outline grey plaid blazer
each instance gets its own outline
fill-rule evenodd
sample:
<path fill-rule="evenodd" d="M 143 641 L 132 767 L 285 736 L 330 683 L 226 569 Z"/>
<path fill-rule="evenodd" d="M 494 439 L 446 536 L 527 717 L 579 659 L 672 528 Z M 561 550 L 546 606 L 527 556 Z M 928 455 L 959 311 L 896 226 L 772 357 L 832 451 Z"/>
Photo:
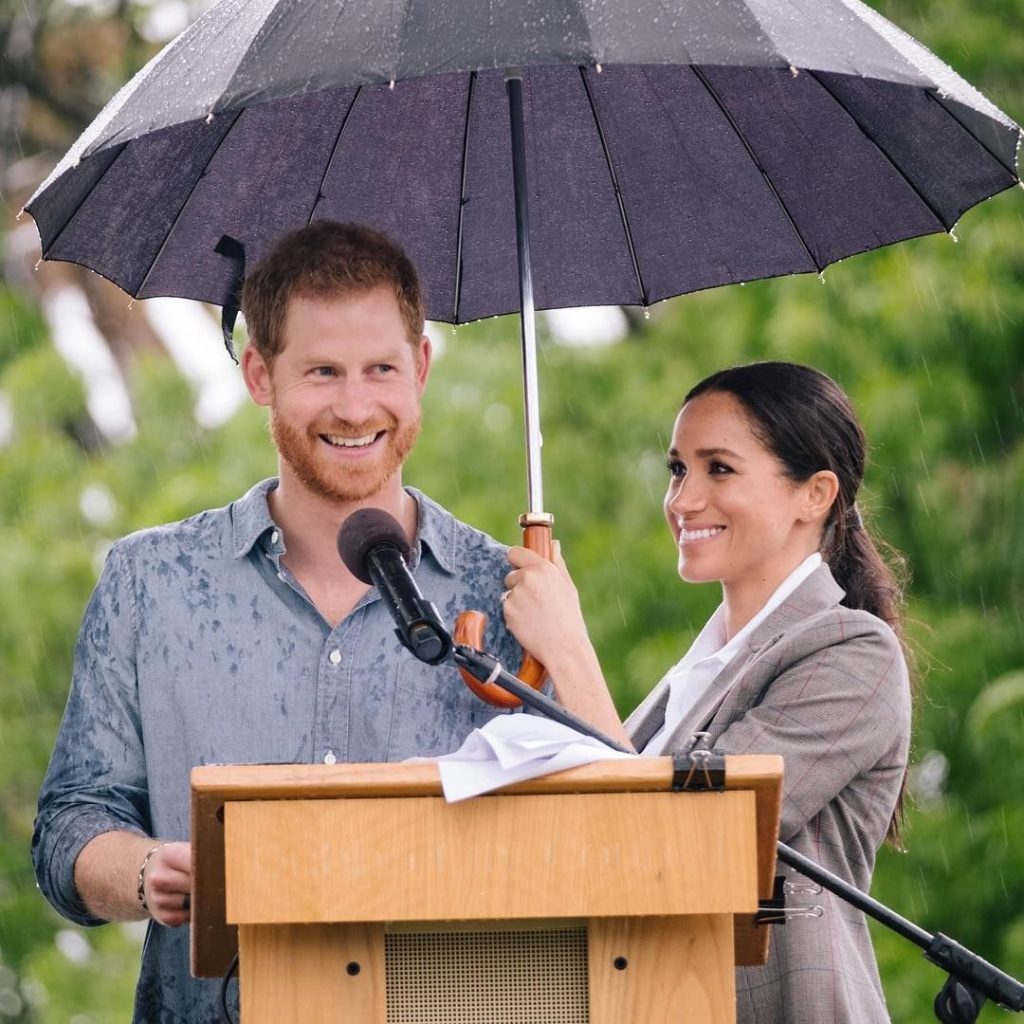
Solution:
<path fill-rule="evenodd" d="M 780 839 L 863 890 L 869 889 L 877 849 L 883 842 L 907 766 L 910 725 L 909 677 L 898 640 L 885 623 L 868 613 L 840 606 L 843 592 L 823 564 L 754 630 L 746 646 L 717 677 L 707 695 L 678 726 L 666 746 L 666 752 L 685 747 L 693 731 L 708 730 L 715 750 L 733 754 L 774 753 L 785 757 Z M 817 903 L 825 908 L 820 919 L 798 919 L 774 928 L 767 966 L 737 969 L 737 1012 L 739 1024 L 876 1024 L 889 1021 L 864 915 L 824 891 L 820 896 L 789 897 L 788 904 Z M 669 687 L 662 682 L 627 719 L 626 727 L 639 751 L 663 724 Z"/>

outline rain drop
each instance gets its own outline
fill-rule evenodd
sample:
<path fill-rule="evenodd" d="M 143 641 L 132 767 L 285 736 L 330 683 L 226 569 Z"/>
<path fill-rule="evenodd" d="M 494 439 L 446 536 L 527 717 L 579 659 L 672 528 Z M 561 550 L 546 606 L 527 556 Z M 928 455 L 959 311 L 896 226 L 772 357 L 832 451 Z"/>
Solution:
<path fill-rule="evenodd" d="M 33 269 L 34 271 L 38 271 L 43 261 L 43 259 L 41 258 L 35 262 Z"/>
<path fill-rule="evenodd" d="M 602 64 L 600 62 L 596 64 L 596 73 L 601 74 L 603 70 Z M 1024 187 L 1024 183 L 1021 183 L 1023 188 Z"/>
<path fill-rule="evenodd" d="M 950 237 L 954 243 L 958 243 L 959 239 L 955 228 L 951 228 L 948 233 Z"/>
<path fill-rule="evenodd" d="M 821 284 L 826 284 L 824 270 L 820 270 L 818 274 L 818 278 Z"/>
<path fill-rule="evenodd" d="M 395 79 L 391 77 L 389 84 L 389 90 L 393 91 L 395 87 Z"/>
<path fill-rule="evenodd" d="M 793 78 L 798 77 L 799 71 L 797 67 L 793 65 L 790 65 L 789 68 L 790 73 Z"/>
<path fill-rule="evenodd" d="M 643 310 L 643 315 L 645 320 L 650 320 L 650 312 L 648 307 L 644 305 Z"/>
<path fill-rule="evenodd" d="M 23 207 L 17 214 L 16 217 L 16 221 L 20 221 L 23 216 L 25 211 Z"/>
<path fill-rule="evenodd" d="M 209 112 L 206 117 L 205 124 L 209 125 L 213 121 L 214 117 L 213 113 Z"/>

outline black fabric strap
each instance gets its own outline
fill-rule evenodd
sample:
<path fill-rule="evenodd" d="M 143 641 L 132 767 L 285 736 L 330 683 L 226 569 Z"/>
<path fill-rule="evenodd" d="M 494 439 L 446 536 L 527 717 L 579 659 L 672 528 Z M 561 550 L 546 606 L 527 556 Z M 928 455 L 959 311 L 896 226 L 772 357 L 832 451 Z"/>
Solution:
<path fill-rule="evenodd" d="M 241 295 L 245 277 L 246 258 L 243 244 L 232 236 L 222 235 L 214 251 L 229 261 L 232 266 L 232 274 L 228 297 L 222 307 L 222 332 L 226 350 L 237 366 L 238 360 L 233 343 L 233 330 L 240 307 Z"/>

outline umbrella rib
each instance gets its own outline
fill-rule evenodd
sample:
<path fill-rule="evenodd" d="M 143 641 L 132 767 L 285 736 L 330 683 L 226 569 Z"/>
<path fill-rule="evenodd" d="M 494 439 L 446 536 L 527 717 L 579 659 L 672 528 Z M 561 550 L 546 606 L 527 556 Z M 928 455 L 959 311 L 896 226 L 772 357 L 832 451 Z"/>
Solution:
<path fill-rule="evenodd" d="M 48 255 L 59 241 L 64 232 L 80 209 L 80 203 L 71 214 L 66 218 L 48 246 L 41 253 L 42 259 L 49 259 Z M 121 158 L 130 144 L 130 140 L 120 144 L 120 148 L 89 191 L 89 193 L 96 189 L 113 167 Z"/>
<path fill-rule="evenodd" d="M 695 65 L 690 65 L 691 70 L 702 84 L 725 117 L 760 173 L 764 181 L 791 225 L 806 254 L 818 272 L 822 272 L 824 267 L 813 254 L 795 220 L 751 145 L 738 124 L 700 68 Z"/>
<path fill-rule="evenodd" d="M 586 68 L 581 65 L 578 70 L 586 93 L 616 198 L 630 256 L 640 292 L 643 307 L 649 305 L 648 294 L 639 265 L 632 233 L 623 200 L 620 185 L 611 158 L 607 139 L 594 100 L 586 74 Z"/>
<path fill-rule="evenodd" d="M 980 146 L 1002 167 L 1017 181 L 1020 180 L 1015 165 L 1009 165 L 959 117 L 940 99 L 936 97 L 931 89 L 924 89 L 925 96 L 933 102 L 938 104 L 947 115 L 951 118 Z M 1020 140 L 1020 131 L 1018 127 L 1018 143 Z"/>
<path fill-rule="evenodd" d="M 470 74 L 467 96 L 461 163 L 460 197 L 459 202 L 456 247 L 455 284 L 453 323 L 458 323 L 463 274 L 463 263 L 464 217 L 465 207 L 468 201 L 466 192 L 467 186 L 467 162 L 469 139 L 469 125 L 471 109 L 477 76 L 477 70 L 472 70 Z"/>
<path fill-rule="evenodd" d="M 136 297 L 140 297 L 149 277 L 164 251 L 188 204 L 200 183 L 204 178 L 211 164 L 243 112 L 245 107 L 234 114 L 229 125 L 204 164 L 201 173 L 195 176 L 188 193 L 176 214 L 159 247 L 135 292 Z"/>
<path fill-rule="evenodd" d="M 312 221 L 313 215 L 323 196 L 324 185 L 333 165 L 340 144 L 341 138 L 355 105 L 363 90 L 363 85 L 357 87 L 343 118 L 331 150 L 331 154 L 319 183 L 306 223 L 308 226 Z"/>
<path fill-rule="evenodd" d="M 833 100 L 840 107 L 862 134 L 876 149 L 914 192 L 922 203 L 942 226 L 947 231 L 951 229 L 953 225 L 946 220 L 931 202 L 886 151 L 882 146 L 858 120 L 831 88 L 813 71 L 805 69 L 804 73 L 809 75 Z"/>

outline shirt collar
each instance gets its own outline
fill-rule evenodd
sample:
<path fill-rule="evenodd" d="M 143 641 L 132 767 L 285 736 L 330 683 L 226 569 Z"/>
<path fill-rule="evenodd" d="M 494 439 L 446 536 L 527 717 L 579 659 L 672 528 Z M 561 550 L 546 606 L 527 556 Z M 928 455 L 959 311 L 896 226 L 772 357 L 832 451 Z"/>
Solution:
<path fill-rule="evenodd" d="M 409 487 L 407 491 L 418 504 L 418 528 L 412 551 L 410 569 L 415 570 L 421 558 L 424 545 L 428 549 L 437 565 L 450 576 L 455 573 L 454 560 L 456 544 L 456 520 L 452 515 L 417 489 Z M 258 483 L 232 505 L 233 550 L 235 559 L 245 557 L 265 533 L 277 527 L 269 511 L 268 494 L 279 485 L 277 478 L 269 478 Z"/>
<path fill-rule="evenodd" d="M 819 552 L 813 552 L 804 559 L 780 584 L 755 616 L 730 640 L 726 641 L 725 614 L 724 604 L 718 606 L 686 654 L 681 665 L 690 665 L 699 660 L 713 657 L 724 665 L 728 663 L 762 622 L 795 591 L 798 586 L 823 562 Z"/>
<path fill-rule="evenodd" d="M 268 494 L 279 485 L 277 478 L 268 478 L 256 484 L 243 496 L 232 504 L 231 511 L 233 550 L 235 558 L 241 558 L 247 555 L 255 544 L 266 531 L 274 528 L 275 524 L 269 510 Z"/>

